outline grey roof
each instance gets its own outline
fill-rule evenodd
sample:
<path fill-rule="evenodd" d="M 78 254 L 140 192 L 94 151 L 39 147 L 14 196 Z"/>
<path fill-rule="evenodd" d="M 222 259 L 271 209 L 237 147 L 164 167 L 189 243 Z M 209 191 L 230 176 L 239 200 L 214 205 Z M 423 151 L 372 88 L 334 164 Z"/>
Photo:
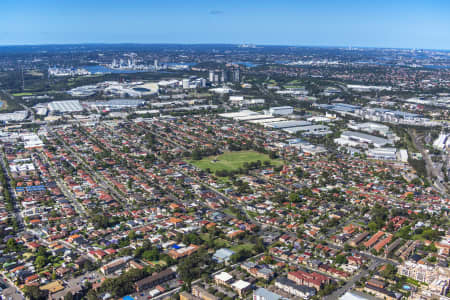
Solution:
<path fill-rule="evenodd" d="M 258 272 L 265 275 L 271 276 L 274 272 L 270 269 L 264 267 L 264 268 L 259 269 Z"/>
<path fill-rule="evenodd" d="M 352 138 L 350 137 L 356 138 L 367 141 L 377 144 L 383 145 L 388 144 L 392 144 L 392 142 L 386 139 L 375 136 L 362 133 L 353 131 L 344 131 L 341 136 L 346 136 Z"/>
<path fill-rule="evenodd" d="M 338 103 L 333 105 L 336 107 L 342 107 L 350 109 L 359 109 L 360 107 L 361 106 L 354 105 L 343 103 Z"/>
<path fill-rule="evenodd" d="M 277 129 L 287 128 L 294 127 L 304 126 L 311 125 L 311 122 L 305 121 L 283 121 L 279 122 L 274 122 L 266 125 L 268 126 Z"/>
<path fill-rule="evenodd" d="M 142 105 L 146 102 L 144 100 L 130 99 L 111 99 L 113 100 L 91 102 L 90 104 L 94 106 L 106 106 L 125 107 L 136 107 L 140 105 Z"/>
<path fill-rule="evenodd" d="M 260 296 L 261 297 L 266 300 L 286 300 L 289 298 L 285 298 L 264 288 L 261 288 L 261 287 L 254 291 L 254 295 Z"/>
<path fill-rule="evenodd" d="M 55 101 L 51 102 L 48 104 L 48 108 L 52 111 L 67 112 L 76 112 L 81 111 L 84 109 L 83 108 L 78 100 L 69 100 L 65 101 Z"/>
<path fill-rule="evenodd" d="M 253 268 L 257 266 L 255 263 L 248 261 L 246 262 L 244 262 L 243 265 L 244 266 L 248 268 Z"/>
<path fill-rule="evenodd" d="M 328 126 L 324 125 L 309 125 L 305 126 L 299 126 L 282 129 L 285 131 L 289 133 L 294 133 L 302 131 L 314 132 L 321 131 L 329 131 L 330 128 Z"/>
<path fill-rule="evenodd" d="M 222 260 L 229 259 L 235 252 L 229 249 L 225 248 L 222 248 L 218 250 L 213 254 L 214 258 Z"/>

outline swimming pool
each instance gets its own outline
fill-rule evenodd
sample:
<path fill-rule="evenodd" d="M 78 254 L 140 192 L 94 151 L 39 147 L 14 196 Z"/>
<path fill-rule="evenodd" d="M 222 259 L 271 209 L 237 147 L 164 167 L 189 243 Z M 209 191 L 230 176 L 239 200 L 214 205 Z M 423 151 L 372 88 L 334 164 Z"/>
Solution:
<path fill-rule="evenodd" d="M 403 285 L 402 288 L 407 291 L 411 290 L 411 286 L 407 285 Z"/>

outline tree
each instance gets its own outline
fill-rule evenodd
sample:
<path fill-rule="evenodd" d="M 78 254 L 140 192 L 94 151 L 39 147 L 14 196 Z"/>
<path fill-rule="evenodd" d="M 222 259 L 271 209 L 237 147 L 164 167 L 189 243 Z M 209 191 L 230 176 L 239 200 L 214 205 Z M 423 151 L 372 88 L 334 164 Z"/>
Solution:
<path fill-rule="evenodd" d="M 336 264 L 343 264 L 347 262 L 347 260 L 345 256 L 343 255 L 337 255 L 335 259 Z"/>
<path fill-rule="evenodd" d="M 323 297 L 330 294 L 336 289 L 336 285 L 334 284 L 327 284 L 329 285 L 325 285 L 323 289 L 319 291 L 319 296 Z"/>
<path fill-rule="evenodd" d="M 344 246 L 344 251 L 350 251 L 351 250 L 351 246 L 347 243 L 345 243 Z"/>
<path fill-rule="evenodd" d="M 263 239 L 259 238 L 256 241 L 255 247 L 255 251 L 259 253 L 263 252 L 265 249 L 265 248 L 264 244 Z"/>
<path fill-rule="evenodd" d="M 393 222 L 389 222 L 387 227 L 387 231 L 390 232 L 394 232 L 395 228 Z"/>
<path fill-rule="evenodd" d="M 17 243 L 14 238 L 9 238 L 7 242 L 7 249 L 10 251 L 16 251 L 17 249 Z"/>
<path fill-rule="evenodd" d="M 37 268 L 41 268 L 45 266 L 47 263 L 45 256 L 38 256 L 35 261 L 35 264 Z"/>
<path fill-rule="evenodd" d="M 64 296 L 64 300 L 73 300 L 74 299 L 73 295 L 70 291 Z"/>
<path fill-rule="evenodd" d="M 369 229 L 371 232 L 375 232 L 378 228 L 378 226 L 375 222 L 371 221 L 368 225 Z"/>
<path fill-rule="evenodd" d="M 270 151 L 269 155 L 270 159 L 276 159 L 277 157 L 277 155 L 275 151 Z"/>
<path fill-rule="evenodd" d="M 131 230 L 128 235 L 128 237 L 131 241 L 132 240 L 136 239 L 136 235 L 137 236 L 135 232 L 136 231 Z"/>
<path fill-rule="evenodd" d="M 193 149 L 192 155 L 192 159 L 195 160 L 200 160 L 202 159 L 202 155 L 200 151 L 201 150 L 196 149 L 194 151 Z"/>
<path fill-rule="evenodd" d="M 26 286 L 24 292 L 26 298 L 33 300 L 43 300 L 47 299 L 47 296 L 48 292 L 43 290 L 40 290 L 39 287 L 35 286 Z"/>
<path fill-rule="evenodd" d="M 147 250 L 142 254 L 142 258 L 143 258 L 150 261 L 154 261 L 159 260 L 160 256 L 160 254 L 157 248 L 152 248 L 154 249 Z"/>
<path fill-rule="evenodd" d="M 230 258 L 233 263 L 236 263 L 242 261 L 246 259 L 252 255 L 251 251 L 246 249 L 240 249 L 239 251 L 233 254 Z"/>
<path fill-rule="evenodd" d="M 296 203 L 300 201 L 300 198 L 298 194 L 296 193 L 291 193 L 289 196 L 289 201 L 292 203 Z"/>
<path fill-rule="evenodd" d="M 385 278 L 390 279 L 394 279 L 396 272 L 396 268 L 391 264 L 386 264 L 382 272 L 381 270 L 381 275 Z"/>
<path fill-rule="evenodd" d="M 89 300 L 97 300 L 98 298 L 96 293 L 95 290 L 91 289 L 90 289 L 87 294 L 86 297 Z"/>

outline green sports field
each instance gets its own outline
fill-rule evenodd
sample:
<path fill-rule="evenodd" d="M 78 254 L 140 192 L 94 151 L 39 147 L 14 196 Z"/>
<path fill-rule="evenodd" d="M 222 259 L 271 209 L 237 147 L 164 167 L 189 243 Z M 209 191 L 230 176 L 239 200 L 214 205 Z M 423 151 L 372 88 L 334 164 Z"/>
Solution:
<path fill-rule="evenodd" d="M 34 94 L 30 92 L 23 92 L 21 93 L 15 93 L 11 95 L 15 97 L 30 96 Z"/>
<path fill-rule="evenodd" d="M 253 151 L 237 151 L 235 152 L 227 152 L 223 154 L 216 156 L 205 157 L 201 160 L 196 161 L 192 160 L 191 163 L 201 169 L 205 170 L 209 168 L 212 172 L 216 172 L 218 170 L 223 170 L 232 171 L 237 170 L 243 166 L 245 162 L 249 163 L 251 162 L 255 162 L 259 160 L 263 163 L 266 161 L 270 161 L 272 165 L 276 165 L 277 166 L 282 164 L 281 160 L 276 160 L 270 159 L 269 155 L 260 153 Z"/>

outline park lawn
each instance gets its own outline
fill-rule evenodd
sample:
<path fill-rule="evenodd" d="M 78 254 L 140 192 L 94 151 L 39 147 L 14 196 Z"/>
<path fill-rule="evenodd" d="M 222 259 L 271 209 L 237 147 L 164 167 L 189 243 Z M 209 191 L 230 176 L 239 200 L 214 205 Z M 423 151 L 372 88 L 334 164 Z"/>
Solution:
<path fill-rule="evenodd" d="M 297 85 L 284 85 L 283 87 L 287 89 L 303 89 L 304 87 L 305 86 Z"/>
<path fill-rule="evenodd" d="M 272 165 L 276 165 L 277 166 L 282 164 L 281 160 L 276 160 L 270 159 L 269 155 L 256 152 L 257 151 L 237 151 L 235 152 L 227 152 L 218 156 L 214 156 L 206 157 L 198 161 L 192 160 L 189 162 L 197 167 L 204 170 L 209 169 L 213 172 L 220 170 L 234 171 L 242 168 L 245 162 L 249 163 L 251 162 L 255 162 L 259 160 L 263 163 L 266 161 L 270 161 Z"/>
<path fill-rule="evenodd" d="M 287 82 L 287 85 L 299 85 L 301 82 L 298 80 L 297 79 Z"/>
<path fill-rule="evenodd" d="M 230 208 L 226 208 L 222 211 L 225 213 L 231 215 L 235 217 L 237 217 L 237 214 L 233 212 Z"/>
<path fill-rule="evenodd" d="M 215 246 L 215 247 L 220 248 L 225 248 L 230 246 L 230 242 L 221 238 L 217 238 L 213 241 Z M 200 238 L 206 242 L 209 242 L 211 238 L 209 233 L 201 233 L 200 236 Z"/>
<path fill-rule="evenodd" d="M 225 187 L 225 188 L 231 186 L 232 182 L 230 179 L 231 178 L 225 177 L 219 177 L 216 179 L 218 184 L 221 184 L 225 186 L 220 189 L 223 189 Z"/>
<path fill-rule="evenodd" d="M 427 239 L 421 235 L 423 234 L 412 234 L 414 235 L 410 238 L 413 240 L 417 240 L 424 241 Z"/>
<path fill-rule="evenodd" d="M 252 218 L 257 218 L 255 217 L 259 216 L 256 212 L 248 211 L 246 211 L 248 215 Z"/>
<path fill-rule="evenodd" d="M 419 281 L 409 277 L 406 278 L 406 283 L 414 285 L 417 287 L 420 287 L 423 283 L 423 285 L 427 285 L 426 283 L 422 282 Z"/>
<path fill-rule="evenodd" d="M 200 233 L 199 235 L 202 240 L 206 242 L 208 242 L 210 239 L 210 234 L 208 233 Z"/>
<path fill-rule="evenodd" d="M 219 238 L 218 238 L 214 240 L 214 243 L 215 247 L 220 248 L 228 248 L 230 245 L 231 244 L 227 241 L 223 239 Z"/>
<path fill-rule="evenodd" d="M 166 261 L 162 260 L 158 260 L 156 261 L 152 261 L 150 262 L 154 265 L 158 265 L 163 266 L 163 267 L 167 265 Z"/>
<path fill-rule="evenodd" d="M 30 96 L 34 94 L 30 92 L 23 92 L 21 93 L 15 93 L 11 95 L 15 97 Z"/>
<path fill-rule="evenodd" d="M 27 72 L 28 75 L 41 77 L 44 76 L 44 73 L 40 72 L 36 70 L 31 70 Z"/>
<path fill-rule="evenodd" d="M 244 244 L 236 245 L 230 248 L 232 250 L 236 252 L 239 252 L 240 250 L 244 250 L 244 249 L 249 251 L 253 251 L 255 245 L 250 243 L 246 243 Z"/>
<path fill-rule="evenodd" d="M 290 81 L 283 85 L 284 88 L 300 88 L 298 89 L 304 88 L 304 87 L 299 80 L 293 80 L 291 81 Z"/>

